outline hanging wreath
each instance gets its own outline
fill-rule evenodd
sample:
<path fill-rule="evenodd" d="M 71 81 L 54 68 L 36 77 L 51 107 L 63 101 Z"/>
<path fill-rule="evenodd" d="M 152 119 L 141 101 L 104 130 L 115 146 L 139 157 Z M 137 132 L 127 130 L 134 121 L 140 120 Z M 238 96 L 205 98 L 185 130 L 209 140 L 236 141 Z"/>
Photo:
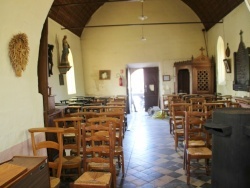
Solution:
<path fill-rule="evenodd" d="M 22 73 L 26 68 L 26 66 L 28 62 L 29 51 L 28 38 L 26 34 L 24 33 L 20 33 L 16 35 L 14 35 L 9 44 L 9 53 L 10 61 L 15 72 L 16 76 L 21 77 Z"/>

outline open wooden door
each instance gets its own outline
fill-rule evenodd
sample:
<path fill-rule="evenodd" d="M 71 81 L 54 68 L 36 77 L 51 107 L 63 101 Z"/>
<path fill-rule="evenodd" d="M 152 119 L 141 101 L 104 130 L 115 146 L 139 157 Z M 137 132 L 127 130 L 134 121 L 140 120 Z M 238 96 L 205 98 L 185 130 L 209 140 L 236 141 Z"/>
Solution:
<path fill-rule="evenodd" d="M 146 67 L 148 68 L 143 68 L 144 74 L 144 95 L 145 107 L 145 111 L 146 111 L 151 107 L 155 106 L 159 106 L 159 71 L 158 67 Z"/>

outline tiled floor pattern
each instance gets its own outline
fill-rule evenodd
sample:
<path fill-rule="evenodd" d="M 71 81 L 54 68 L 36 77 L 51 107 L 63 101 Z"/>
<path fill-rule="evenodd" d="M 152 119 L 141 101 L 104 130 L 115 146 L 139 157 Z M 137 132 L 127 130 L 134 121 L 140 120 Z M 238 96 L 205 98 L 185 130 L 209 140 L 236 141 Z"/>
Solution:
<path fill-rule="evenodd" d="M 125 161 L 126 173 L 123 179 L 120 171 L 117 181 L 117 187 L 130 188 L 140 187 L 141 188 L 172 188 L 195 187 L 211 187 L 211 177 L 206 175 L 203 170 L 196 170 L 192 175 L 190 187 L 186 183 L 186 177 L 185 172 L 183 169 L 183 149 L 180 145 L 177 152 L 174 149 L 174 141 L 173 136 L 169 134 L 169 130 L 168 119 L 156 119 L 143 112 L 137 112 L 128 116 L 128 130 L 125 135 L 124 141 Z"/>
<path fill-rule="evenodd" d="M 191 182 L 189 186 L 186 183 L 186 177 L 185 172 L 183 169 L 183 158 L 182 160 L 183 150 L 180 144 L 177 153 L 174 149 L 174 141 L 173 136 L 169 134 L 169 130 L 168 119 L 156 119 L 143 112 L 136 112 L 128 115 L 128 129 L 125 134 L 124 142 L 125 176 L 123 177 L 120 169 L 117 179 L 117 188 L 175 188 L 198 187 L 211 187 L 211 177 L 206 175 L 203 170 L 196 170 L 191 175 Z M 66 184 L 62 184 L 61 188 L 68 187 Z"/>

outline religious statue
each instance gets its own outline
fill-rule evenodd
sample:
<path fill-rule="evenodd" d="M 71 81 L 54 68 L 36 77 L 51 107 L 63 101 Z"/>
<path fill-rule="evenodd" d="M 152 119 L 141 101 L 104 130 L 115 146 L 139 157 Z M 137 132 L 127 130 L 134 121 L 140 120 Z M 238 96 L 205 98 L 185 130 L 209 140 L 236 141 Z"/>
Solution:
<path fill-rule="evenodd" d="M 48 44 L 48 70 L 49 76 L 52 75 L 53 75 L 52 69 L 53 67 L 53 57 L 52 50 L 53 52 L 54 45 Z"/>
<path fill-rule="evenodd" d="M 61 61 L 61 65 L 69 65 L 68 57 L 69 51 L 70 46 L 69 45 L 67 41 L 67 36 L 65 35 L 62 41 L 62 48 L 63 46 Z"/>

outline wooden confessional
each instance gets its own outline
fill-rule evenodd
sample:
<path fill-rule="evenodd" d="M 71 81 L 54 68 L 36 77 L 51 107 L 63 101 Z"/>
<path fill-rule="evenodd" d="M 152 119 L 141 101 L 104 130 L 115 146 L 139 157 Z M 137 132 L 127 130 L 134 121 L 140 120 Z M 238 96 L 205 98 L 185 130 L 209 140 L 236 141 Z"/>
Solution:
<path fill-rule="evenodd" d="M 175 83 L 175 93 L 200 94 L 214 94 L 214 81 L 215 79 L 214 72 L 215 67 L 214 62 L 211 61 L 208 57 L 203 54 L 203 48 L 201 48 L 201 55 L 197 57 L 190 60 L 185 61 L 177 62 L 174 63 L 175 75 L 176 78 Z"/>

